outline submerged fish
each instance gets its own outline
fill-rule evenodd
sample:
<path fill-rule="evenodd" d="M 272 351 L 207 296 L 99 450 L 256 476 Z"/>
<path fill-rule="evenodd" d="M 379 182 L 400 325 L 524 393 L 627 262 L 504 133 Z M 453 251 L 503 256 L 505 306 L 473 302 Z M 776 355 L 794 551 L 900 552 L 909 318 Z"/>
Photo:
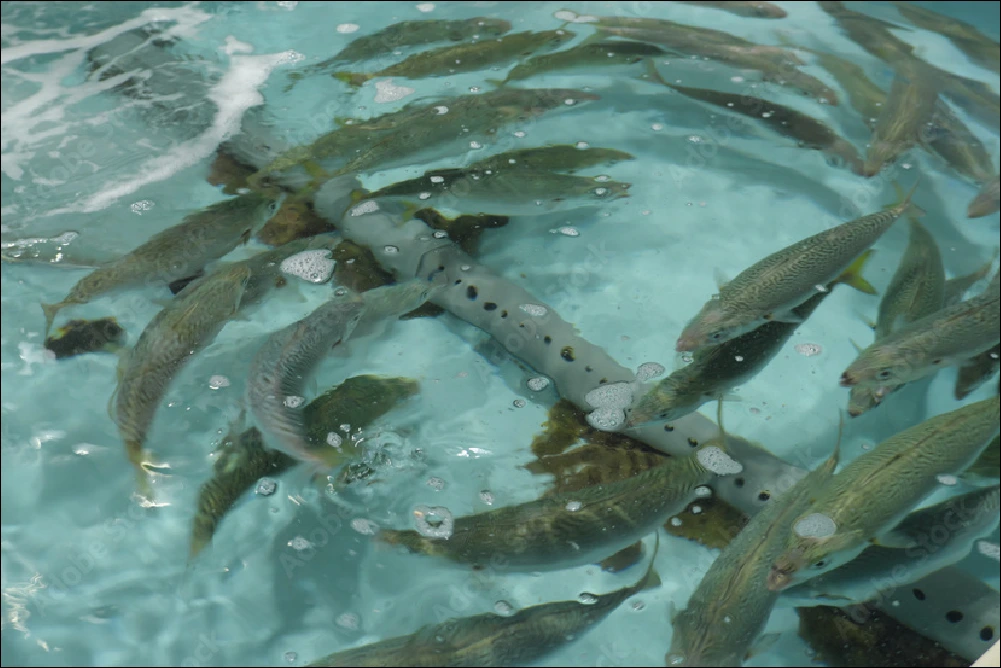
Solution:
<path fill-rule="evenodd" d="M 552 145 L 507 151 L 482 159 L 468 165 L 465 169 L 475 172 L 484 172 L 488 170 L 523 170 L 531 172 L 573 172 L 582 168 L 603 164 L 609 164 L 626 160 L 632 160 L 636 157 L 626 152 L 614 149 L 590 146 L 582 148 L 576 145 Z"/>
<path fill-rule="evenodd" d="M 149 499 L 151 492 L 147 474 L 148 467 L 155 465 L 143 448 L 147 435 L 160 403 L 172 380 L 189 360 L 211 342 L 225 324 L 239 310 L 240 302 L 251 273 L 246 266 L 234 266 L 223 272 L 207 276 L 190 284 L 153 318 L 143 331 L 134 348 L 120 361 L 118 386 L 110 404 L 115 406 L 114 415 L 130 461 L 139 474 L 139 493 Z"/>
<path fill-rule="evenodd" d="M 669 459 L 661 465 L 624 480 L 551 495 L 530 502 L 454 519 L 450 535 L 441 538 L 411 530 L 382 530 L 378 537 L 385 542 L 405 545 L 410 551 L 446 557 L 456 562 L 483 565 L 500 558 L 510 571 L 554 570 L 595 563 L 626 547 L 655 530 L 671 515 L 680 511 L 695 497 L 696 488 L 711 482 L 716 471 L 737 472 L 741 467 L 711 441 L 703 444 L 689 456 Z"/>
<path fill-rule="evenodd" d="M 856 173 L 861 173 L 862 161 L 854 146 L 821 122 L 796 110 L 749 95 L 706 89 L 686 87 L 669 83 L 661 77 L 651 62 L 648 70 L 658 82 L 686 96 L 753 119 L 765 125 L 779 134 L 792 138 L 807 148 L 823 151 L 839 159 Z"/>
<path fill-rule="evenodd" d="M 867 126 L 875 123 L 886 100 L 886 93 L 871 81 L 860 66 L 844 58 L 827 52 L 804 49 L 816 56 L 818 63 L 834 77 L 840 86 L 848 92 L 850 104 L 859 114 L 865 122 Z"/>
<path fill-rule="evenodd" d="M 944 302 L 945 272 L 941 254 L 933 236 L 914 217 L 909 217 L 910 233 L 908 246 L 881 300 L 874 329 L 877 342 L 903 326 L 934 313 L 942 308 Z M 849 415 L 857 417 L 879 404 L 883 396 L 869 386 L 856 386 L 851 389 L 848 408 Z M 888 391 L 895 391 L 900 385 L 891 387 Z"/>
<path fill-rule="evenodd" d="M 485 613 L 466 618 L 450 619 L 440 624 L 425 626 L 413 634 L 389 639 L 332 654 L 306 665 L 331 667 L 378 666 L 419 667 L 438 668 L 444 666 L 520 666 L 529 665 L 556 651 L 601 621 L 626 600 L 641 590 L 658 586 L 659 580 L 651 561 L 650 566 L 642 578 L 633 585 L 601 595 L 588 595 L 586 603 L 578 600 L 553 602 L 521 609 L 512 615 Z"/>
<path fill-rule="evenodd" d="M 643 396 L 627 415 L 627 426 L 633 426 L 654 420 L 675 420 L 696 410 L 708 401 L 721 398 L 730 389 L 746 381 L 761 371 L 785 344 L 799 325 L 799 322 L 769 322 L 754 330 L 716 346 L 702 348 L 694 352 L 691 363 L 675 371 Z M 839 277 L 792 311 L 794 315 L 805 321 L 839 283 L 846 283 L 866 294 L 875 294 L 875 290 L 861 275 L 862 268 L 873 252 L 867 250 Z"/>
<path fill-rule="evenodd" d="M 780 603 L 793 606 L 833 605 L 840 606 L 860 604 L 878 597 L 883 591 L 908 584 L 961 560 L 969 554 L 974 541 L 993 532 L 998 527 L 1001 490 L 997 485 L 955 496 L 937 504 L 912 512 L 889 535 L 880 538 L 880 546 L 871 546 L 845 565 L 782 592 Z M 891 540 L 897 547 L 881 546 Z"/>
<path fill-rule="evenodd" d="M 281 450 L 301 461 L 308 462 L 325 471 L 341 463 L 341 453 L 335 448 L 320 450 L 312 448 L 308 445 L 304 417 L 304 405 L 303 388 L 318 363 L 331 348 L 342 343 L 348 338 L 361 317 L 363 308 L 361 300 L 352 293 L 345 298 L 333 297 L 304 318 L 270 335 L 253 359 L 248 374 L 248 401 L 255 417 L 264 432 L 273 437 Z"/>
<path fill-rule="evenodd" d="M 931 130 L 922 138 L 926 147 L 937 154 L 960 174 L 978 183 L 984 183 L 990 180 L 994 172 L 993 161 L 986 147 L 952 111 L 944 101 L 938 100 L 931 123 Z"/>
<path fill-rule="evenodd" d="M 547 72 L 586 67 L 634 64 L 652 56 L 665 55 L 664 50 L 659 47 L 641 42 L 627 41 L 586 41 L 575 47 L 550 54 L 535 56 L 519 64 L 508 73 L 505 82 L 521 80 Z"/>
<path fill-rule="evenodd" d="M 912 65 L 903 70 L 898 70 L 885 104 L 877 119 L 863 169 L 863 176 L 875 176 L 886 165 L 890 164 L 911 147 L 919 143 L 928 132 L 928 124 L 933 119 L 938 103 L 938 90 L 926 72 L 922 72 L 917 66 Z"/>
<path fill-rule="evenodd" d="M 1001 45 L 978 31 L 975 27 L 956 19 L 908 2 L 897 2 L 893 3 L 905 18 L 917 27 L 937 33 L 947 38 L 972 61 L 998 74 L 1001 63 Z"/>
<path fill-rule="evenodd" d="M 969 218 L 976 218 L 989 215 L 998 211 L 1001 206 L 1001 177 L 997 175 L 985 183 L 979 193 L 969 204 L 967 214 Z"/>
<path fill-rule="evenodd" d="M 910 205 L 912 190 L 901 203 L 877 213 L 868 215 L 821 232 L 770 255 L 742 272 L 731 281 L 720 286 L 719 291 L 686 326 L 676 344 L 677 351 L 694 351 L 705 346 L 719 344 L 752 330 L 768 321 L 802 321 L 791 311 L 814 294 L 818 285 L 825 285 L 843 272 L 855 259 L 878 239 Z"/>
<path fill-rule="evenodd" d="M 911 509 L 940 485 L 938 476 L 959 473 L 972 464 L 998 430 L 1001 419 L 1001 401 L 994 397 L 927 420 L 890 438 L 852 461 L 818 492 L 816 498 L 799 518 L 781 556 L 775 559 L 767 579 L 767 586 L 774 591 L 781 590 L 841 565 L 862 552 L 869 542 L 896 526 Z"/>
<path fill-rule="evenodd" d="M 475 71 L 491 65 L 526 56 L 543 48 L 552 48 L 575 38 L 575 33 L 562 29 L 548 31 L 515 33 L 494 39 L 460 44 L 417 53 L 400 62 L 370 74 L 338 72 L 333 76 L 354 86 L 358 86 L 372 78 L 381 77 L 421 78 L 435 76 L 447 76 L 453 73 Z"/>
<path fill-rule="evenodd" d="M 432 281 L 416 278 L 396 284 L 383 286 L 371 289 L 362 294 L 363 312 L 356 328 L 356 333 L 361 334 L 378 323 L 397 318 L 406 314 L 423 305 L 445 287 L 443 275 L 439 273 L 438 280 Z"/>
<path fill-rule="evenodd" d="M 259 227 L 263 225 L 274 211 L 274 198 L 260 192 L 251 192 L 212 205 L 188 216 L 179 224 L 156 234 L 147 241 L 126 255 L 92 272 L 78 282 L 61 302 L 54 304 L 41 304 L 46 318 L 46 333 L 57 312 L 67 305 L 86 303 L 113 290 L 138 286 L 152 282 L 165 284 L 195 275 L 209 262 L 224 256 L 239 244 L 247 241 Z"/>
<path fill-rule="evenodd" d="M 839 462 L 839 445 L 827 460 L 758 512 L 716 558 L 688 601 L 686 608 L 672 618 L 673 631 L 670 649 L 666 657 L 666 666 L 738 666 L 742 664 L 752 645 L 766 624 L 779 594 L 762 586 L 773 561 L 778 557 L 788 540 L 794 520 L 811 501 L 818 488 L 828 482 Z"/>
<path fill-rule="evenodd" d="M 702 0 L 700 1 L 687 1 L 680 3 L 719 9 L 744 17 L 765 18 L 784 18 L 788 15 L 783 9 L 771 3 L 758 0 L 729 1 L 723 0 L 716 0 L 710 1 Z"/>
<path fill-rule="evenodd" d="M 1001 336 L 1001 316 L 999 304 L 998 275 L 982 294 L 960 303 L 944 308 L 902 327 L 865 349 L 860 355 L 841 375 L 840 384 L 844 386 L 862 385 L 872 388 L 879 394 L 885 393 L 886 389 L 935 373 L 938 369 L 957 364 L 997 345 Z"/>
<path fill-rule="evenodd" d="M 1001 346 L 995 345 L 994 347 L 979 354 L 960 365 L 958 372 L 954 391 L 954 395 L 957 400 L 962 400 L 998 372 L 1001 355 Z"/>
<path fill-rule="evenodd" d="M 71 320 L 58 330 L 57 335 L 47 337 L 44 342 L 44 347 L 55 355 L 56 359 L 60 359 L 91 352 L 114 352 L 120 349 L 126 339 L 125 331 L 112 316 L 95 320 Z"/>

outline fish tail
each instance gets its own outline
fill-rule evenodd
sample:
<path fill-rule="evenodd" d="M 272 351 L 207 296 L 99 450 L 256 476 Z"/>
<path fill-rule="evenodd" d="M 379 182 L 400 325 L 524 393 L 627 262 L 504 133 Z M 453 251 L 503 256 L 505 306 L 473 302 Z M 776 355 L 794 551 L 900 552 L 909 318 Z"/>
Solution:
<path fill-rule="evenodd" d="M 862 270 L 869 259 L 875 251 L 872 248 L 864 252 L 855 259 L 835 281 L 835 283 L 843 283 L 863 293 L 873 295 L 877 294 L 876 290 L 862 275 Z"/>
<path fill-rule="evenodd" d="M 900 198 L 898 202 L 893 208 L 901 214 L 908 210 L 911 216 L 915 216 L 920 217 L 926 214 L 924 210 L 911 202 L 912 197 L 917 188 L 920 183 L 920 177 L 914 183 L 910 191 Z M 894 181 L 894 186 L 897 191 L 899 198 L 902 190 L 898 183 Z"/>
<path fill-rule="evenodd" d="M 55 304 L 43 303 L 41 305 L 46 320 L 43 338 L 47 338 L 52 324 L 57 313 L 65 304 L 65 302 L 53 303 Z"/>
<path fill-rule="evenodd" d="M 367 81 L 374 76 L 370 74 L 346 72 L 346 71 L 332 73 L 333 77 L 355 88 L 360 87 Z"/>
<path fill-rule="evenodd" d="M 663 78 L 657 69 L 653 58 L 649 58 L 645 60 L 645 67 L 647 76 L 654 81 L 663 85 L 670 87 L 668 83 Z"/>
<path fill-rule="evenodd" d="M 662 581 L 655 567 L 656 558 L 658 554 L 660 545 L 660 530 L 655 531 L 655 545 L 651 555 L 649 564 L 644 575 L 635 587 L 636 591 L 654 589 L 661 585 Z"/>

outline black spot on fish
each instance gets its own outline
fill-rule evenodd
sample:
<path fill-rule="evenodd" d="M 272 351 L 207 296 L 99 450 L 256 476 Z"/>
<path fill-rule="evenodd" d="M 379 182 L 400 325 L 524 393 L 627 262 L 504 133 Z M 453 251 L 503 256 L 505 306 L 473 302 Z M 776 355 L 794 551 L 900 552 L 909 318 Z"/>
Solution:
<path fill-rule="evenodd" d="M 687 441 L 690 446 L 694 448 L 699 446 L 699 441 L 696 439 L 692 437 L 688 437 Z"/>
<path fill-rule="evenodd" d="M 476 300 L 478 296 L 478 291 L 476 287 L 477 286 L 469 285 L 466 290 L 467 298 L 471 300 Z"/>
<path fill-rule="evenodd" d="M 992 640 L 994 635 L 994 631 L 993 627 L 989 626 L 985 626 L 979 631 L 979 636 L 982 641 L 988 642 Z"/>
<path fill-rule="evenodd" d="M 673 426 L 669 424 L 665 424 L 663 428 L 665 432 L 673 432 L 674 428 Z"/>
<path fill-rule="evenodd" d="M 763 491 L 758 494 L 758 500 L 761 501 L 768 501 L 770 498 L 770 493 L 767 491 Z"/>
<path fill-rule="evenodd" d="M 462 283 L 462 279 L 457 279 L 456 281 L 455 279 L 454 285 L 459 285 Z"/>
<path fill-rule="evenodd" d="M 949 610 L 945 615 L 946 620 L 950 623 L 959 623 L 964 617 L 963 613 L 957 610 Z"/>
<path fill-rule="evenodd" d="M 911 591 L 917 600 L 922 601 L 926 599 L 926 594 L 920 589 L 916 588 Z"/>
<path fill-rule="evenodd" d="M 543 340 L 545 344 L 550 344 L 553 342 L 552 341 L 551 337 L 547 335 L 548 336 L 544 336 Z"/>
<path fill-rule="evenodd" d="M 737 488 L 741 488 L 743 487 L 745 483 L 745 479 L 742 477 L 737 477 L 734 479 L 734 483 Z"/>
<path fill-rule="evenodd" d="M 560 355 L 563 359 L 568 362 L 573 362 L 575 359 L 573 349 L 571 346 L 566 346 L 561 349 Z"/>
<path fill-rule="evenodd" d="M 488 302 L 484 304 L 484 310 L 491 311 L 496 310 L 497 308 L 497 304 L 492 302 Z"/>

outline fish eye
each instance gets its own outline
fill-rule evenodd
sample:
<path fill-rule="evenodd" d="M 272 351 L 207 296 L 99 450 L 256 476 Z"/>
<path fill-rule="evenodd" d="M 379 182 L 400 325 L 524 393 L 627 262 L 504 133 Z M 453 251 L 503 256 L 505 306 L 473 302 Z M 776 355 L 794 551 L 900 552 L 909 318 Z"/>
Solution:
<path fill-rule="evenodd" d="M 709 334 L 708 337 L 712 340 L 716 341 L 721 339 L 723 335 L 724 334 L 720 331 L 714 331 Z"/>
<path fill-rule="evenodd" d="M 893 374 L 891 368 L 885 368 L 880 370 L 877 375 L 878 379 L 883 380 L 887 380 L 891 378 Z"/>
<path fill-rule="evenodd" d="M 827 565 L 827 561 L 825 560 L 821 560 L 817 562 L 816 561 L 815 568 L 822 568 L 826 566 Z"/>

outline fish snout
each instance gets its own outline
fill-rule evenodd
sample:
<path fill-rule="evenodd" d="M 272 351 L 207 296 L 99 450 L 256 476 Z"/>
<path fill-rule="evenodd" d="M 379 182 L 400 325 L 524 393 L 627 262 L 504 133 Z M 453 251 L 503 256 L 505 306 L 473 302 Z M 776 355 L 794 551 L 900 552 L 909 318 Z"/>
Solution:
<path fill-rule="evenodd" d="M 856 385 L 859 381 L 846 371 L 841 374 L 839 382 L 840 386 L 845 387 L 850 387 Z"/>
<path fill-rule="evenodd" d="M 676 342 L 676 352 L 692 352 L 696 350 L 698 346 L 698 340 L 694 337 L 682 335 Z"/>
<path fill-rule="evenodd" d="M 769 590 L 776 592 L 781 591 L 789 586 L 791 582 L 791 570 L 772 565 L 767 580 L 766 585 Z"/>

